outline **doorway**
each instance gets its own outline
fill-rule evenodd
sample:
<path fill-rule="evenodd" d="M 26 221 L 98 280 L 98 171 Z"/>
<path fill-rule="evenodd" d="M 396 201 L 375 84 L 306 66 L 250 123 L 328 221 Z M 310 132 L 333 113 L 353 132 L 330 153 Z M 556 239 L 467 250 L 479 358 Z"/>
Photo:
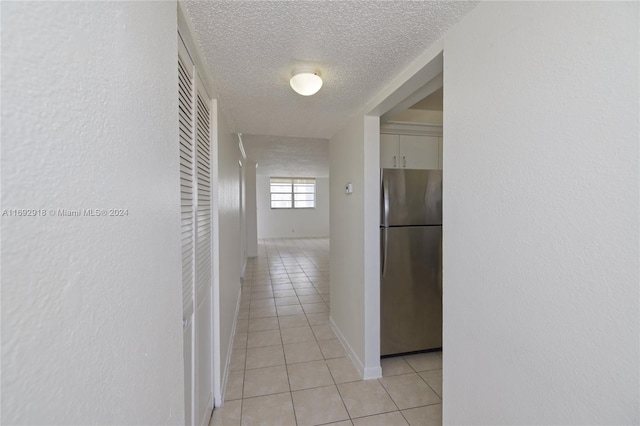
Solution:
<path fill-rule="evenodd" d="M 369 283 L 365 288 L 366 309 L 365 314 L 365 371 L 375 372 L 377 363 L 381 376 L 393 362 L 381 361 L 381 279 L 380 275 L 381 269 L 380 217 L 379 215 L 381 191 L 380 168 L 385 167 L 443 169 L 443 151 L 446 144 L 443 128 L 443 107 L 437 113 L 433 107 L 433 99 L 425 99 L 434 94 L 440 97 L 439 102 L 442 106 L 443 76 L 443 51 L 433 51 L 433 60 L 412 75 L 408 74 L 405 83 L 380 98 L 365 117 L 365 187 L 365 211 L 374 211 L 373 218 L 365 217 L 365 246 L 370 248 L 365 251 L 365 265 L 372 265 L 365 269 L 365 282 Z M 428 365 L 430 382 L 421 376 L 424 381 L 441 397 L 442 369 L 442 352 L 433 352 L 420 355 L 406 355 L 398 358 L 417 372 Z M 414 149 L 417 139 L 423 139 L 429 143 L 428 147 L 420 146 L 417 154 L 432 156 L 426 162 L 415 167 L 407 167 L 402 161 L 402 156 L 396 153 L 397 145 L 390 150 L 388 146 L 382 146 L 381 129 L 385 135 L 405 135 L 408 148 Z M 439 295 L 442 300 L 441 242 L 439 248 Z M 392 152 L 389 161 L 380 157 L 380 152 Z M 418 155 L 406 155 L 413 161 Z M 367 155 L 371 152 L 375 152 L 375 158 Z M 395 136 L 397 142 L 401 137 Z M 392 163 L 394 154 L 396 162 Z M 429 117 L 431 121 L 423 121 Z"/>

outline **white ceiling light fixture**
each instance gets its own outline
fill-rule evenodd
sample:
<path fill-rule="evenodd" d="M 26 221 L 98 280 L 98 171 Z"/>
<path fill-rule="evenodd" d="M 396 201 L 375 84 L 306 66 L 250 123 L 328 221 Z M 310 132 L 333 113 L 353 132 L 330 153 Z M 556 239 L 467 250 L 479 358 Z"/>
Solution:
<path fill-rule="evenodd" d="M 299 68 L 294 70 L 293 75 L 290 80 L 290 84 L 293 90 L 299 94 L 305 96 L 311 96 L 319 91 L 323 84 L 322 78 L 320 76 L 318 71 L 312 68 Z"/>

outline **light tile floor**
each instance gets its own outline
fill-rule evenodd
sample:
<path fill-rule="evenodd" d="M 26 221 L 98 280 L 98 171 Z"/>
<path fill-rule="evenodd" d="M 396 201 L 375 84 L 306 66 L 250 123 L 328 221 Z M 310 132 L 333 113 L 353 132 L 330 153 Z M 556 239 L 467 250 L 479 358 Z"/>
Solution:
<path fill-rule="evenodd" d="M 382 359 L 383 378 L 363 381 L 329 325 L 329 239 L 275 239 L 260 241 L 258 257 L 249 260 L 245 276 L 224 406 L 215 409 L 210 425 L 276 425 L 356 425 L 441 425 L 442 357 L 440 352 Z"/>

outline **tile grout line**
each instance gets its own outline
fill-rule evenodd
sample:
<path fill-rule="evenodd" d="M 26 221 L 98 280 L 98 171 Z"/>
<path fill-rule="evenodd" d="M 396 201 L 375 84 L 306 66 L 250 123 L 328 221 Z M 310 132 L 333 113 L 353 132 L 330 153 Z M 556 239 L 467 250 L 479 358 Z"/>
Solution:
<path fill-rule="evenodd" d="M 280 315 L 277 310 L 276 301 L 277 297 L 274 293 L 273 285 L 286 284 L 290 285 L 294 290 L 295 298 L 302 309 L 306 324 L 304 327 L 308 327 L 311 332 L 313 337 L 313 341 L 320 350 L 322 358 L 322 364 L 329 373 L 333 386 L 336 390 L 338 385 L 335 377 L 328 365 L 328 361 L 336 358 L 327 358 L 320 345 L 320 340 L 314 329 L 314 328 L 326 323 L 326 320 L 319 320 L 322 322 L 312 325 L 309 316 L 312 313 L 306 311 L 300 298 L 302 296 L 296 291 L 305 288 L 312 288 L 315 296 L 319 297 L 320 301 L 308 301 L 308 303 L 317 304 L 322 303 L 328 309 L 327 301 L 324 298 L 328 296 L 329 292 L 326 292 L 326 286 L 330 284 L 326 282 L 328 279 L 326 275 L 319 275 L 327 272 L 319 268 L 324 268 L 321 261 L 313 262 L 309 256 L 304 254 L 300 256 L 293 255 L 287 258 L 294 260 L 285 264 L 281 256 L 282 252 L 277 249 L 277 244 L 274 244 L 277 250 L 278 256 L 267 256 L 271 260 L 278 258 L 280 264 L 284 266 L 284 271 L 287 275 L 289 279 L 289 283 L 278 283 L 274 284 L 271 280 L 273 276 L 270 269 L 266 269 L 269 273 L 269 283 L 265 282 L 264 266 L 259 268 L 261 272 L 259 281 L 254 280 L 255 267 L 260 262 L 251 262 L 251 275 L 249 296 L 249 303 L 247 319 L 247 340 L 244 345 L 245 353 L 243 376 L 245 378 L 247 367 L 247 358 L 246 353 L 248 352 L 249 324 L 250 321 L 270 318 L 271 317 L 263 317 L 251 318 L 251 309 L 260 309 L 260 306 L 251 306 L 251 301 L 266 299 L 272 299 L 275 310 L 275 315 L 277 323 L 277 329 L 280 335 L 280 343 L 283 349 L 284 356 L 284 343 L 283 330 L 281 322 L 281 318 L 289 315 Z M 252 295 L 253 291 L 258 286 L 271 287 L 262 291 L 271 291 L 271 297 L 259 299 Z M 309 266 L 308 269 L 313 271 L 316 276 L 316 281 L 323 283 L 318 285 L 307 273 L 304 266 L 297 260 L 300 258 L 311 261 L 314 266 Z M 289 373 L 289 366 L 294 364 L 288 363 L 285 355 L 285 369 L 287 373 L 287 377 L 290 397 L 293 406 L 291 379 Z M 304 274 L 306 282 L 297 282 L 300 284 L 306 284 L 306 287 L 294 287 L 296 277 L 291 277 L 292 274 Z M 347 413 L 350 420 L 351 418 L 347 409 L 342 395 L 338 392 L 343 407 Z M 295 266 L 294 261 L 299 270 L 287 271 L 287 264 Z M 243 406 L 244 396 L 244 380 L 243 383 L 243 396 L 241 399 L 241 410 Z M 322 314 L 328 311 L 324 310 L 321 312 L 313 312 L 313 314 Z M 270 330 L 256 330 L 251 333 L 255 333 Z M 297 425 L 298 422 L 294 407 L 294 416 Z M 308 389 L 317 389 L 325 386 L 317 386 Z M 304 363 L 317 361 L 311 361 L 304 361 Z M 270 262 L 266 262 L 267 268 Z M 323 291 L 326 293 L 319 293 Z M 241 420 L 243 418 L 241 413 Z M 316 323 L 318 320 L 314 320 Z"/>
<path fill-rule="evenodd" d="M 287 375 L 287 381 L 289 389 L 289 395 L 293 412 L 294 419 L 296 426 L 298 425 L 298 422 L 294 403 L 293 398 L 291 383 L 288 364 L 286 358 L 286 354 L 284 350 L 284 340 L 282 336 L 282 330 L 280 327 L 280 318 L 278 315 L 277 319 L 278 323 L 278 330 L 280 335 L 280 339 L 283 350 L 283 354 L 285 365 L 285 371 Z"/>

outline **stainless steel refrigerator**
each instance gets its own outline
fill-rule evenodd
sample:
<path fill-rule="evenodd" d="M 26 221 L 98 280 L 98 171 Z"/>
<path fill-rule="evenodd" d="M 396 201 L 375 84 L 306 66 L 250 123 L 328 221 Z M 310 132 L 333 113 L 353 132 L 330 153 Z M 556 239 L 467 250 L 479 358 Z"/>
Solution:
<path fill-rule="evenodd" d="M 381 356 L 439 348 L 442 346 L 442 170 L 381 169 L 381 178 Z"/>

